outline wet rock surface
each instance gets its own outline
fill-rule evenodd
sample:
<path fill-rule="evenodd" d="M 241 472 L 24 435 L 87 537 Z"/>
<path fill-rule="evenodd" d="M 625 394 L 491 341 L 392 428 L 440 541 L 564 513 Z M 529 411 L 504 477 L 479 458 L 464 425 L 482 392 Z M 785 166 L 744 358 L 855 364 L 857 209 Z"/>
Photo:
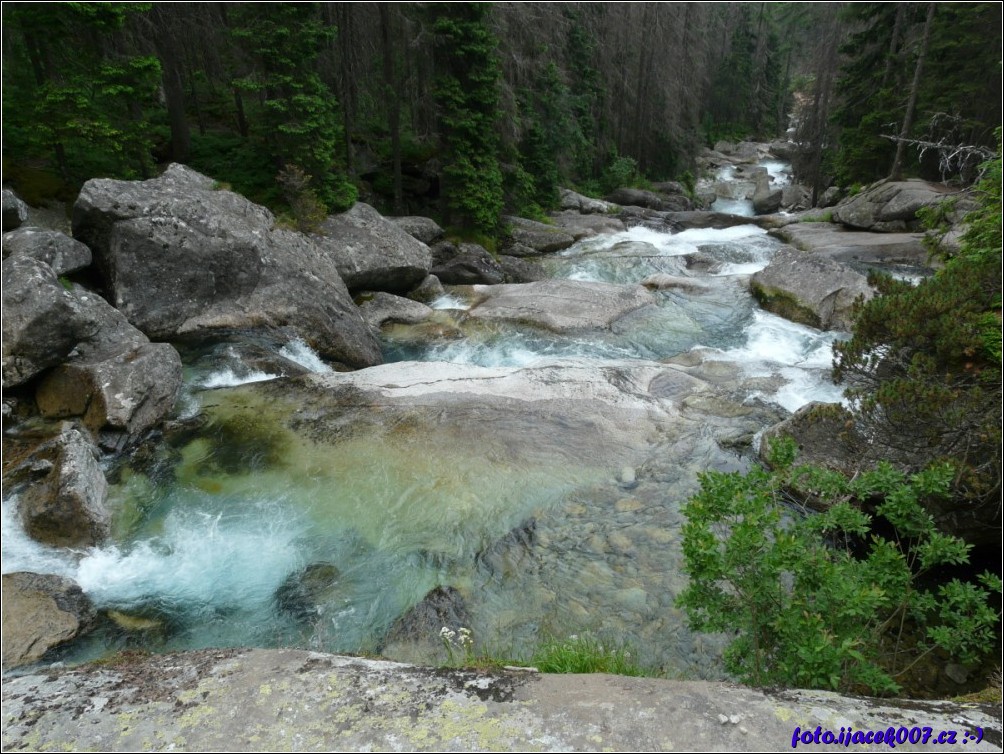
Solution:
<path fill-rule="evenodd" d="M 982 729 L 982 742 L 966 746 L 975 751 L 1001 751 L 1000 707 L 939 702 L 916 703 L 843 696 L 835 693 L 796 691 L 770 693 L 723 684 L 595 675 L 550 675 L 521 671 L 479 671 L 427 668 L 341 656 L 289 650 L 208 650 L 183 654 L 126 658 L 115 664 L 25 676 L 8 680 L 3 687 L 5 725 L 2 733 L 4 750 L 220 750 L 446 750 L 471 751 L 532 749 L 553 751 L 660 750 L 752 751 L 790 748 L 795 728 L 814 733 L 818 727 L 839 734 L 841 726 L 858 731 L 921 727 L 958 731 L 958 739 Z M 897 744 L 896 750 L 937 749 L 936 745 Z"/>
<path fill-rule="evenodd" d="M 849 331 L 853 325 L 853 305 L 858 299 L 867 300 L 874 295 L 865 276 L 830 259 L 816 255 L 810 255 L 788 247 L 780 249 L 765 269 L 753 275 L 750 282 L 752 292 L 762 307 L 788 319 L 825 330 L 832 329 Z"/>
<path fill-rule="evenodd" d="M 366 295 L 360 306 L 360 311 L 363 317 L 372 328 L 377 331 L 384 325 L 388 323 L 417 324 L 427 319 L 434 312 L 431 308 L 420 302 L 383 292 Z"/>
<path fill-rule="evenodd" d="M 30 482 L 19 496 L 19 511 L 27 532 L 38 541 L 57 546 L 91 546 L 103 542 L 109 533 L 111 516 L 105 505 L 107 486 L 104 474 L 97 460 L 97 450 L 86 433 L 66 426 L 57 437 L 39 447 L 33 455 L 32 467 L 36 472 L 31 475 Z"/>
<path fill-rule="evenodd" d="M 484 299 L 469 310 L 469 316 L 475 320 L 512 322 L 539 327 L 556 332 L 608 328 L 619 319 L 629 313 L 646 306 L 654 305 L 655 301 L 645 289 L 634 286 L 566 280 L 547 280 L 521 285 L 480 286 L 475 290 Z"/>
<path fill-rule="evenodd" d="M 95 612 L 89 600 L 74 582 L 58 576 L 21 572 L 4 574 L 2 578 L 3 599 L 2 604 L 3 666 L 5 670 L 39 661 L 51 649 L 72 640 L 90 628 L 95 618 Z"/>

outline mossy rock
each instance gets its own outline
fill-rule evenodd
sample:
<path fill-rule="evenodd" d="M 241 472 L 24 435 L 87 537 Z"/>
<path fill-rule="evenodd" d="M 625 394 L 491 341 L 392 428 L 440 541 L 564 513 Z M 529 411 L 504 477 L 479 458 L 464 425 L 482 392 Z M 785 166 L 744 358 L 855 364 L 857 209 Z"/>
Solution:
<path fill-rule="evenodd" d="M 208 426 L 206 431 L 213 444 L 212 462 L 223 472 L 233 474 L 276 467 L 283 464 L 291 443 L 287 430 L 273 418 L 270 412 L 257 413 L 239 410 L 228 416 L 217 416 Z"/>
<path fill-rule="evenodd" d="M 769 289 L 751 281 L 750 286 L 751 293 L 762 309 L 794 322 L 802 324 L 818 329 L 822 329 L 822 323 L 818 315 L 809 307 L 802 303 L 794 295 L 774 289 Z"/>

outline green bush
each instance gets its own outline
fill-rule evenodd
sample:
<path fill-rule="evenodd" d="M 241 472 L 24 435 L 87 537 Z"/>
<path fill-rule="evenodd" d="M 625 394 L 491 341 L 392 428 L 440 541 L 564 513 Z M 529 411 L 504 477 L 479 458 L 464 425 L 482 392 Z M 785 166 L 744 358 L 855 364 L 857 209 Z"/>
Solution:
<path fill-rule="evenodd" d="M 834 378 L 848 385 L 847 396 L 853 400 L 856 420 L 883 456 L 918 468 L 930 462 L 948 460 L 958 468 L 955 492 L 964 502 L 997 510 L 1001 485 L 1001 353 L 1001 162 L 999 157 L 985 166 L 985 179 L 976 187 L 981 206 L 969 214 L 959 252 L 938 273 L 915 286 L 883 276 L 871 280 L 881 293 L 858 309 L 852 339 L 836 344 Z"/>
<path fill-rule="evenodd" d="M 890 694 L 900 691 L 898 679 L 938 647 L 965 664 L 974 662 L 994 648 L 998 613 L 987 604 L 991 593 L 1001 591 L 1000 579 L 985 572 L 976 584 L 952 580 L 933 586 L 926 585 L 933 568 L 968 563 L 969 544 L 938 532 L 920 502 L 927 497 L 948 495 L 953 472 L 949 465 L 938 465 L 908 477 L 885 463 L 850 480 L 837 473 L 809 466 L 793 467 L 795 444 L 787 439 L 772 447 L 772 472 L 757 468 L 747 474 L 711 472 L 701 475 L 701 491 L 686 504 L 683 549 L 691 582 L 678 599 L 695 631 L 725 632 L 734 636 L 724 655 L 726 669 L 745 683 Z M 794 488 L 828 506 L 825 513 L 800 517 L 784 505 Z M 875 512 L 895 528 L 894 538 L 871 534 L 872 517 L 851 504 L 863 500 L 881 500 Z M 854 544 L 868 542 L 866 554 L 855 555 Z"/>

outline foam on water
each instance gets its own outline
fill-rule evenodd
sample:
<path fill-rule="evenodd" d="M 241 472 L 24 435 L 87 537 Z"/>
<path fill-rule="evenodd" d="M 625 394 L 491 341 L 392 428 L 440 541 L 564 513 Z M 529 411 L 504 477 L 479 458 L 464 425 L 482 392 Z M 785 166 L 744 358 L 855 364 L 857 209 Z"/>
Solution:
<path fill-rule="evenodd" d="M 466 311 L 471 307 L 470 303 L 457 296 L 450 294 L 445 294 L 432 301 L 429 305 L 432 309 L 441 310 L 457 310 Z"/>
<path fill-rule="evenodd" d="M 842 401 L 842 389 L 833 384 L 830 378 L 833 356 L 833 343 L 845 334 L 821 331 L 794 323 L 764 311 L 756 310 L 751 325 L 747 328 L 745 343 L 734 348 L 709 352 L 708 358 L 719 358 L 741 364 L 745 372 L 752 376 L 765 376 L 779 374 L 786 382 L 775 394 L 756 393 L 761 397 L 770 399 L 792 412 L 812 401 L 837 402 Z"/>
<path fill-rule="evenodd" d="M 54 574 L 72 579 L 76 573 L 76 563 L 82 553 L 66 548 L 51 547 L 37 542 L 26 534 L 17 511 L 17 501 L 15 497 L 7 497 L 2 502 L 2 527 L 3 535 L 0 539 L 0 569 L 5 573 L 25 571 Z"/>
<path fill-rule="evenodd" d="M 174 508 L 164 519 L 160 533 L 126 544 L 93 549 L 81 558 L 74 578 L 97 605 L 129 609 L 153 602 L 159 607 L 184 612 L 231 608 L 245 608 L 266 603 L 272 599 L 276 589 L 288 575 L 304 564 L 299 541 L 307 528 L 289 508 L 276 501 L 242 499 L 238 504 L 222 505 L 206 496 L 201 505 Z"/>
<path fill-rule="evenodd" d="M 316 352 L 301 339 L 294 339 L 279 349 L 280 355 L 312 372 L 323 374 L 333 372 L 332 368 L 320 358 Z"/>
<path fill-rule="evenodd" d="M 671 233 L 638 226 L 622 232 L 597 237 L 571 247 L 561 254 L 565 257 L 576 257 L 584 251 L 593 253 L 610 250 L 625 242 L 649 245 L 655 254 L 667 256 L 677 256 L 695 253 L 700 246 L 707 244 L 721 244 L 732 243 L 758 236 L 766 236 L 767 231 L 753 224 L 746 224 L 723 229 L 706 229 L 694 228 L 675 233 Z"/>
<path fill-rule="evenodd" d="M 276 379 L 280 376 L 257 370 L 250 370 L 240 374 L 229 368 L 225 368 L 218 371 L 213 372 L 198 381 L 197 387 L 207 389 L 238 386 L 239 385 Z"/>

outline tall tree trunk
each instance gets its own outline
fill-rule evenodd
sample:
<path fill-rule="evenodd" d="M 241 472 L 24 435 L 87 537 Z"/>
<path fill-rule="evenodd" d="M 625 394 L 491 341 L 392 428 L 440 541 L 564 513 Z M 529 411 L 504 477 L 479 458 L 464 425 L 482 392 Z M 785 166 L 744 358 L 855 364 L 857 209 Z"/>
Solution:
<path fill-rule="evenodd" d="M 153 17 L 155 25 L 154 43 L 162 65 L 162 78 L 171 134 L 171 150 L 172 160 L 183 163 L 189 158 L 191 144 L 190 133 L 185 112 L 185 102 L 182 72 L 178 52 L 167 15 L 171 6 L 154 4 L 153 9 Z"/>
<path fill-rule="evenodd" d="M 388 117 L 391 140 L 393 171 L 393 208 L 395 213 L 400 214 L 402 210 L 403 198 L 400 135 L 400 99 L 396 85 L 394 71 L 394 52 L 392 42 L 392 21 L 390 3 L 383 2 L 378 5 L 380 13 L 384 87 L 389 109 Z"/>
<path fill-rule="evenodd" d="M 905 153 L 906 141 L 913 126 L 919 89 L 922 78 L 924 64 L 929 43 L 931 27 L 937 4 L 931 1 L 928 5 L 928 10 L 908 101 L 902 127 L 897 144 L 896 154 L 889 177 L 890 181 L 898 181 L 902 179 L 903 160 Z"/>
<path fill-rule="evenodd" d="M 886 61 L 880 86 L 883 90 L 888 85 L 897 53 L 903 23 L 903 19 L 907 8 L 906 4 L 900 3 L 897 7 L 893 28 L 891 35 L 889 50 L 887 54 Z"/>

